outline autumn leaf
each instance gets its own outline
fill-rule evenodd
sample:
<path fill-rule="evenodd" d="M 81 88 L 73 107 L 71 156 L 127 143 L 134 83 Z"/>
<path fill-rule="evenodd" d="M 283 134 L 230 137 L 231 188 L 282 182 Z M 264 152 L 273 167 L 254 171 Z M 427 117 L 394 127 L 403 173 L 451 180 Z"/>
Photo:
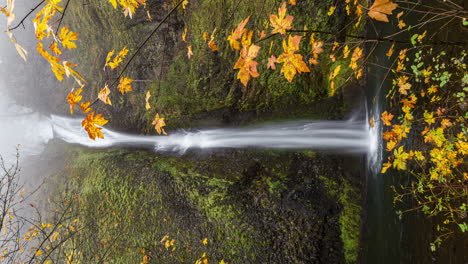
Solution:
<path fill-rule="evenodd" d="M 358 66 L 357 62 L 363 55 L 363 50 L 359 46 L 354 49 L 351 58 L 349 67 L 350 66 L 353 70 L 357 70 Z"/>
<path fill-rule="evenodd" d="M 276 63 L 283 63 L 281 71 L 289 82 L 292 82 L 294 76 L 298 73 L 306 72 L 310 72 L 310 70 L 307 66 L 303 60 L 303 56 L 294 52 L 299 51 L 299 46 L 302 36 L 297 35 L 295 36 L 289 36 L 288 41 L 284 40 L 282 44 L 283 46 L 284 53 L 279 56 Z"/>
<path fill-rule="evenodd" d="M 408 82 L 407 82 L 409 78 L 408 76 L 401 76 L 396 79 L 396 83 L 399 88 L 399 92 L 404 95 L 408 95 L 408 92 L 407 92 L 411 87 L 412 85 Z M 394 82 L 395 84 L 395 81 Z"/>
<path fill-rule="evenodd" d="M 63 54 L 62 53 L 62 52 L 58 46 L 58 43 L 57 42 L 53 42 L 49 47 L 49 48 L 52 52 L 53 53 L 57 55 Z"/>
<path fill-rule="evenodd" d="M 343 50 L 343 58 L 347 58 L 349 55 L 350 51 L 348 45 L 346 45 Z"/>
<path fill-rule="evenodd" d="M 90 105 L 91 105 L 89 101 L 84 101 L 86 102 L 82 102 L 80 105 L 80 109 L 81 109 L 83 113 L 87 113 L 93 110 L 92 109 L 91 107 L 90 109 Z"/>
<path fill-rule="evenodd" d="M 238 24 L 237 28 L 231 32 L 227 39 L 232 49 L 236 50 L 240 50 L 240 44 L 239 39 L 241 38 L 245 31 L 245 27 L 248 22 L 250 18 L 250 16 L 249 16 Z"/>
<path fill-rule="evenodd" d="M 398 5 L 394 3 L 389 0 L 375 0 L 375 1 L 369 10 L 368 15 L 372 18 L 378 21 L 387 22 L 389 22 L 387 15 L 391 15 L 393 10 L 398 6 Z"/>
<path fill-rule="evenodd" d="M 128 53 L 130 51 L 125 47 L 123 47 L 121 51 L 113 58 L 112 62 L 110 61 L 112 56 L 114 52 L 114 50 L 108 53 L 105 66 L 109 66 L 112 70 L 119 66 Z"/>
<path fill-rule="evenodd" d="M 68 93 L 67 100 L 70 105 L 70 113 L 73 114 L 74 114 L 74 108 L 75 104 L 79 103 L 83 97 L 80 95 L 82 91 L 82 89 L 81 88 L 74 92 L 73 93 L 73 89 L 69 94 Z"/>
<path fill-rule="evenodd" d="M 407 166 L 406 161 L 410 158 L 408 153 L 407 153 L 403 150 L 403 146 L 400 146 L 399 148 L 394 151 L 394 155 L 395 159 L 393 163 L 393 167 L 399 170 L 406 170 Z"/>
<path fill-rule="evenodd" d="M 65 26 L 60 30 L 59 37 L 62 42 L 63 47 L 70 49 L 77 48 L 76 44 L 73 42 L 71 41 L 74 41 L 78 39 L 78 35 L 80 34 L 70 31 L 67 26 Z"/>
<path fill-rule="evenodd" d="M 186 40 L 187 32 L 188 30 L 186 26 L 184 29 L 184 32 L 182 34 L 182 41 L 184 42 L 188 42 Z"/>
<path fill-rule="evenodd" d="M 187 55 L 190 60 L 191 56 L 193 56 L 192 46 L 191 45 L 187 47 Z"/>
<path fill-rule="evenodd" d="M 255 45 L 251 45 L 249 46 L 244 46 L 241 50 L 241 54 L 234 67 L 234 69 L 239 69 L 237 77 L 245 87 L 246 87 L 251 77 L 255 78 L 259 76 L 257 69 L 257 65 L 258 63 L 254 60 L 257 56 L 260 49 L 260 47 Z"/>
<path fill-rule="evenodd" d="M 286 2 L 284 2 L 278 10 L 278 15 L 274 14 L 270 15 L 270 24 L 274 29 L 272 30 L 272 34 L 279 33 L 284 35 L 286 34 L 286 30 L 288 30 L 292 28 L 292 22 L 294 18 L 295 17 L 288 15 L 287 17 L 286 14 L 287 10 L 286 6 Z"/>
<path fill-rule="evenodd" d="M 215 28 L 212 33 L 210 37 L 210 42 L 209 40 L 208 45 L 212 51 L 217 51 L 218 49 L 214 40 L 215 38 L 215 34 L 217 29 Z"/>
<path fill-rule="evenodd" d="M 327 16 L 330 16 L 334 14 L 336 7 L 337 6 L 331 6 L 329 9 L 328 13 L 327 11 Z"/>
<path fill-rule="evenodd" d="M 312 48 L 311 52 L 312 52 L 313 57 L 311 58 L 309 58 L 309 63 L 315 65 L 319 64 L 318 60 L 319 54 L 323 52 L 324 51 L 322 47 L 323 47 L 324 44 L 323 41 L 319 41 L 315 40 L 315 39 L 313 32 L 310 37 L 310 41 L 309 42 Z"/>
<path fill-rule="evenodd" d="M 153 119 L 152 125 L 154 125 L 156 130 L 158 134 L 162 134 L 167 135 L 167 134 L 163 128 L 166 124 L 164 120 L 164 118 L 160 118 L 159 114 L 157 113 L 154 120 Z"/>
<path fill-rule="evenodd" d="M 147 91 L 145 98 L 145 109 L 148 110 L 151 108 L 150 103 L 149 105 L 149 100 L 151 96 L 151 95 L 150 91 Z"/>
<path fill-rule="evenodd" d="M 372 128 L 375 127 L 374 121 L 373 117 L 370 117 L 369 120 L 370 125 Z"/>
<path fill-rule="evenodd" d="M 52 242 L 56 241 L 59 236 L 59 233 L 58 232 L 54 232 L 50 237 L 50 241 Z"/>
<path fill-rule="evenodd" d="M 122 94 L 126 94 L 124 93 L 132 91 L 131 83 L 133 82 L 133 79 L 132 79 L 125 77 L 121 77 L 118 84 L 117 88 L 120 92 Z"/>
<path fill-rule="evenodd" d="M 182 3 L 182 8 L 185 9 L 186 9 L 187 5 L 189 4 L 189 0 L 184 0 Z"/>
<path fill-rule="evenodd" d="M 391 151 L 396 147 L 397 142 L 393 140 L 391 140 L 387 142 L 386 147 L 386 151 L 390 152 Z"/>
<path fill-rule="evenodd" d="M 389 122 L 393 119 L 394 115 L 386 111 L 384 112 L 383 112 L 381 116 L 381 120 L 382 120 L 384 125 L 389 126 L 391 126 L 391 122 Z"/>
<path fill-rule="evenodd" d="M 204 240 L 202 241 L 203 245 L 207 245 L 208 243 L 208 238 L 204 238 L 206 239 L 202 239 Z"/>
<path fill-rule="evenodd" d="M 394 52 L 394 49 L 395 43 L 393 43 L 388 51 L 387 50 L 386 56 L 390 58 Z"/>
<path fill-rule="evenodd" d="M 112 105 L 110 98 L 109 99 L 110 90 L 107 85 L 98 93 L 98 99 L 105 103 L 105 104 Z"/>
<path fill-rule="evenodd" d="M 291 5 L 296 5 L 296 0 L 289 0 L 288 4 L 289 3 Z"/>
<path fill-rule="evenodd" d="M 432 113 L 427 112 L 427 109 L 423 115 L 424 117 L 424 121 L 429 125 L 435 123 L 435 118 L 433 117 L 433 113 L 431 112 Z"/>
<path fill-rule="evenodd" d="M 382 174 L 385 174 L 388 169 L 392 166 L 392 164 L 389 160 L 389 162 L 384 163 L 381 171 Z"/>
<path fill-rule="evenodd" d="M 82 122 L 82 126 L 88 133 L 89 138 L 94 140 L 97 138 L 104 138 L 104 136 L 102 132 L 102 128 L 96 126 L 103 126 L 109 121 L 102 117 L 102 114 L 97 114 L 99 115 L 94 116 L 95 112 L 91 112 L 91 113 L 87 115 L 85 119 Z"/>
<path fill-rule="evenodd" d="M 268 58 L 267 68 L 271 68 L 272 70 L 276 70 L 276 68 L 275 64 L 277 60 L 275 56 L 273 55 L 272 54 L 270 58 Z"/>
<path fill-rule="evenodd" d="M 333 79 L 340 73 L 341 69 L 341 65 L 338 65 L 334 70 L 330 72 L 329 80 L 332 80 Z"/>

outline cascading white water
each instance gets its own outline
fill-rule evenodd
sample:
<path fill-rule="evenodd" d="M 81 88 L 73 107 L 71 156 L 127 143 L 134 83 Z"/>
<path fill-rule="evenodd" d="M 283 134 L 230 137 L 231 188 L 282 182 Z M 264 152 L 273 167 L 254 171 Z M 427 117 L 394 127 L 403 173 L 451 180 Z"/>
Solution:
<path fill-rule="evenodd" d="M 98 148 L 117 146 L 134 146 L 149 147 L 157 151 L 171 151 L 184 152 L 189 149 L 196 148 L 202 149 L 215 148 L 249 148 L 282 149 L 315 149 L 344 152 L 365 153 L 369 152 L 369 133 L 366 122 L 353 120 L 345 121 L 305 121 L 278 123 L 273 125 L 259 126 L 246 128 L 214 129 L 199 130 L 194 132 L 182 131 L 172 133 L 168 136 L 150 136 L 132 135 L 116 132 L 103 127 L 104 139 L 94 141 L 88 138 L 85 131 L 81 127 L 81 120 L 55 116 L 51 116 L 51 122 L 55 136 L 71 144 L 77 144 L 89 147 Z"/>

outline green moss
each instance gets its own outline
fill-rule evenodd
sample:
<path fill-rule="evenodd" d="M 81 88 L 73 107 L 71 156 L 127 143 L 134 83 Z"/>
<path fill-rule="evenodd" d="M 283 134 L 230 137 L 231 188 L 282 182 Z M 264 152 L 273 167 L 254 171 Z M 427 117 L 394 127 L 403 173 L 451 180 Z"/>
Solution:
<path fill-rule="evenodd" d="M 337 198 L 342 207 L 339 222 L 343 244 L 345 259 L 347 263 L 357 263 L 360 249 L 360 240 L 361 220 L 362 208 L 358 193 L 350 184 L 346 179 L 341 179 L 341 184 L 338 183 L 326 177 L 320 177 L 329 196 Z"/>

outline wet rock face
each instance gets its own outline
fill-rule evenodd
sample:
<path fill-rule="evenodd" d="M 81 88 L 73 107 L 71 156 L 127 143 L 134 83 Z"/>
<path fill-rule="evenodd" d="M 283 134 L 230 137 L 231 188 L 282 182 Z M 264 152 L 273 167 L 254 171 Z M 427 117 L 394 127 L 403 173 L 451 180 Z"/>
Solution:
<path fill-rule="evenodd" d="M 258 261 L 266 263 L 343 263 L 343 246 L 340 236 L 339 218 L 341 209 L 337 201 L 329 198 L 318 176 L 326 172 L 319 161 L 296 156 L 289 166 L 283 188 L 274 191 L 266 190 L 263 182 L 265 178 L 272 180 L 275 176 L 268 166 L 260 161 L 245 169 L 242 179 L 231 188 L 231 193 L 242 206 L 244 221 L 249 222 L 260 235 L 259 239 L 264 241 L 268 244 L 262 248 L 257 248 Z"/>

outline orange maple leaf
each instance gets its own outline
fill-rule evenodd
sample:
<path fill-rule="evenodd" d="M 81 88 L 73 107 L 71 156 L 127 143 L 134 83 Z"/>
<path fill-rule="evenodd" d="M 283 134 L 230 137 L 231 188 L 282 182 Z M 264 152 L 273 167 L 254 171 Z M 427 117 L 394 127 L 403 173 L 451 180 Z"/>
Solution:
<path fill-rule="evenodd" d="M 73 90 L 68 94 L 67 99 L 67 100 L 70 105 L 70 113 L 73 114 L 74 114 L 74 108 L 75 104 L 79 103 L 81 101 L 82 97 L 80 94 L 82 91 L 81 87 L 80 89 L 76 90 L 76 92 L 73 92 Z"/>
<path fill-rule="evenodd" d="M 279 56 L 277 60 L 278 63 L 283 63 L 281 71 L 289 82 L 292 82 L 294 76 L 298 73 L 306 72 L 310 72 L 310 70 L 307 66 L 303 60 L 303 56 L 294 52 L 299 51 L 299 44 L 301 40 L 302 36 L 297 35 L 295 36 L 289 36 L 287 43 L 284 39 L 282 45 L 283 45 L 284 53 Z"/>
<path fill-rule="evenodd" d="M 112 105 L 110 98 L 109 99 L 110 90 L 107 85 L 98 93 L 98 99 L 105 103 L 105 104 Z"/>
<path fill-rule="evenodd" d="M 232 49 L 239 50 L 240 50 L 240 44 L 238 40 L 241 38 L 244 33 L 246 24 L 247 24 L 250 18 L 250 16 L 244 20 L 239 23 L 236 29 L 231 32 L 231 36 L 230 34 L 227 39 Z"/>
<path fill-rule="evenodd" d="M 164 120 L 164 118 L 160 118 L 159 114 L 157 113 L 154 120 L 153 119 L 152 125 L 154 125 L 157 132 L 159 134 L 163 133 L 164 135 L 168 135 L 167 134 L 163 128 L 166 124 Z"/>
<path fill-rule="evenodd" d="M 270 16 L 270 24 L 274 29 L 272 30 L 272 34 L 278 33 L 282 34 L 286 34 L 286 30 L 288 30 L 292 28 L 292 22 L 294 18 L 295 17 L 288 15 L 287 17 L 286 14 L 287 10 L 286 6 L 286 2 L 284 2 L 278 10 L 278 15 L 274 14 Z"/>
<path fill-rule="evenodd" d="M 125 77 L 121 77 L 118 84 L 117 88 L 122 94 L 126 94 L 124 93 L 132 91 L 131 83 L 133 82 L 133 79 L 132 79 Z"/>
<path fill-rule="evenodd" d="M 258 63 L 254 60 L 257 56 L 260 49 L 260 47 L 253 44 L 249 46 L 243 46 L 240 56 L 233 69 L 239 69 L 237 77 L 245 87 L 246 87 L 251 77 L 255 78 L 259 76 L 257 69 L 257 65 Z"/>
<path fill-rule="evenodd" d="M 270 55 L 272 56 L 268 59 L 267 68 L 271 68 L 272 70 L 276 70 L 276 68 L 275 64 L 277 59 L 276 58 L 274 55 Z"/>
<path fill-rule="evenodd" d="M 91 112 L 91 113 L 87 115 L 85 119 L 82 121 L 82 125 L 84 128 L 88 133 L 89 138 L 93 139 L 94 140 L 97 138 L 104 138 L 104 136 L 101 130 L 102 128 L 96 126 L 103 126 L 109 121 L 102 117 L 102 114 L 97 114 L 99 115 L 94 116 L 95 112 Z"/>
<path fill-rule="evenodd" d="M 381 116 L 381 120 L 382 120 L 384 125 L 389 126 L 391 126 L 391 122 L 389 122 L 393 119 L 394 115 L 386 111 L 384 112 L 383 112 Z"/>
<path fill-rule="evenodd" d="M 90 105 L 91 105 L 89 101 L 84 101 L 86 102 L 82 102 L 80 105 L 80 109 L 81 109 L 83 113 L 87 113 L 93 110 L 92 109 L 91 107 L 90 109 Z"/>
<path fill-rule="evenodd" d="M 394 3 L 389 0 L 375 0 L 375 1 L 369 10 L 368 15 L 372 18 L 379 21 L 385 22 L 389 22 L 387 15 L 391 15 L 393 10 L 398 6 L 398 5 Z"/>

